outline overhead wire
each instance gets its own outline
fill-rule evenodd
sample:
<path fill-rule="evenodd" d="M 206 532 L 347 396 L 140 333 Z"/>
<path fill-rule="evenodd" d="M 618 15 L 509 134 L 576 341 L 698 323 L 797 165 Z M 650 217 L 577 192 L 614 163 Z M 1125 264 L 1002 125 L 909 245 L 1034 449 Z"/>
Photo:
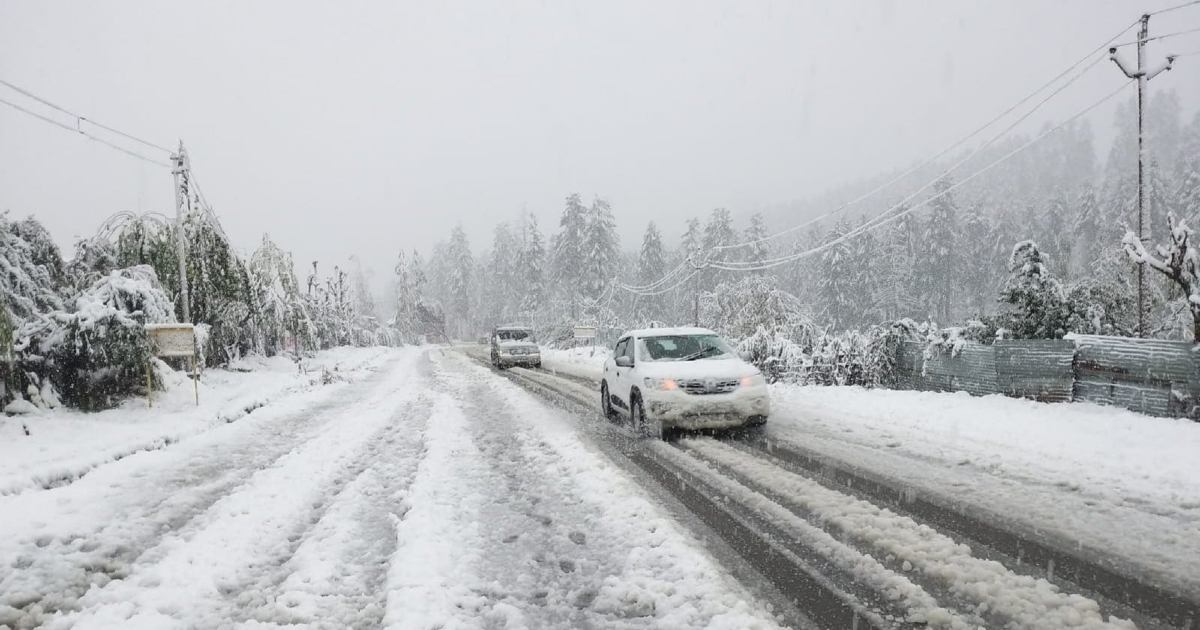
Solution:
<path fill-rule="evenodd" d="M 1105 56 L 1099 56 L 1090 64 L 1040 101 L 1032 108 L 987 141 L 941 173 L 937 178 L 931 180 L 882 213 L 868 221 L 865 225 L 870 225 L 880 220 L 888 214 L 903 207 L 917 197 L 923 192 L 974 158 L 978 154 L 992 145 L 1026 120 L 1052 99 L 1083 76 L 1103 60 Z M 773 261 L 769 259 L 764 261 L 717 261 L 723 264 L 733 267 L 741 265 L 750 266 Z"/>
<path fill-rule="evenodd" d="M 1151 36 L 1144 39 L 1135 40 L 1112 45 L 1112 48 L 1117 48 L 1124 47 L 1141 43 L 1155 41 L 1193 33 L 1200 32 L 1200 27 L 1195 27 L 1189 29 L 1168 33 L 1161 35 Z"/>
<path fill-rule="evenodd" d="M 1126 82 L 1112 92 L 1057 125 L 972 174 L 966 178 L 928 198 L 881 221 L 857 227 L 846 234 L 820 246 L 770 261 L 758 261 L 762 264 L 752 268 L 740 267 L 727 267 L 718 262 L 710 265 L 714 268 L 730 271 L 761 271 L 792 262 L 824 251 L 832 247 L 864 233 L 891 223 L 944 196 L 987 172 L 1093 110 L 1114 97 L 1135 81 L 1135 79 Z M 898 205 L 888 210 L 884 215 L 902 206 Z"/>
<path fill-rule="evenodd" d="M 985 123 L 940 152 L 870 191 L 843 204 L 832 210 L 800 224 L 768 236 L 750 241 L 718 246 L 713 249 L 722 250 L 750 246 L 770 241 L 809 226 L 833 215 L 878 193 L 938 160 L 964 144 L 977 135 L 1005 117 L 1061 79 L 1098 52 L 1104 51 L 1115 40 L 1137 25 L 1139 20 L 1135 20 L 1051 79 Z"/>
<path fill-rule="evenodd" d="M 80 121 L 85 122 L 107 131 L 152 148 L 171 154 L 172 150 L 95 121 L 70 111 L 48 100 L 3 79 L 0 79 L 0 84 L 5 86 L 23 95 Z"/>
<path fill-rule="evenodd" d="M 154 159 L 120 146 L 91 134 L 80 128 L 71 126 L 38 113 L 4 99 L 0 97 L 0 103 L 68 131 L 82 135 L 90 139 L 133 157 L 154 164 L 170 168 L 172 164 Z"/>
<path fill-rule="evenodd" d="M 1185 2 L 1181 5 L 1177 5 L 1159 9 L 1158 11 L 1152 11 L 1146 15 L 1149 16 L 1158 16 L 1158 14 L 1173 11 L 1180 10 L 1180 8 L 1186 8 L 1190 6 L 1200 5 L 1200 0 L 1189 0 L 1191 1 Z"/>

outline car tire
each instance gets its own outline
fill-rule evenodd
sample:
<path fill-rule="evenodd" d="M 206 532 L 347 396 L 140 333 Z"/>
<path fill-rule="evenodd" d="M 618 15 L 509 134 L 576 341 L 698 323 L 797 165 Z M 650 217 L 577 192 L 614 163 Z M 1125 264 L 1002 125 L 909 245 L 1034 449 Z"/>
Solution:
<path fill-rule="evenodd" d="M 635 390 L 630 397 L 630 413 L 631 421 L 634 430 L 639 437 L 662 439 L 663 433 L 661 424 L 646 417 L 644 406 L 639 396 Z"/>
<path fill-rule="evenodd" d="M 612 405 L 611 396 L 608 387 L 607 382 L 602 382 L 601 387 L 601 408 L 604 418 L 611 419 L 616 415 Z"/>

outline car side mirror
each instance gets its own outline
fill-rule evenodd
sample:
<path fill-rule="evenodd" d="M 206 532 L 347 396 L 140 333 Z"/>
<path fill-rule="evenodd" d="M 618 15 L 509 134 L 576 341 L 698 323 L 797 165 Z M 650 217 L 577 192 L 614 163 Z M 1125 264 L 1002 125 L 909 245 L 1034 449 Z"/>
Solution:
<path fill-rule="evenodd" d="M 627 356 L 620 356 L 615 359 L 615 366 L 623 368 L 628 368 L 633 366 L 633 362 L 631 358 Z"/>
<path fill-rule="evenodd" d="M 752 357 L 751 353 L 747 351 L 743 351 L 738 353 L 739 358 L 744 361 L 749 363 L 751 361 Z"/>

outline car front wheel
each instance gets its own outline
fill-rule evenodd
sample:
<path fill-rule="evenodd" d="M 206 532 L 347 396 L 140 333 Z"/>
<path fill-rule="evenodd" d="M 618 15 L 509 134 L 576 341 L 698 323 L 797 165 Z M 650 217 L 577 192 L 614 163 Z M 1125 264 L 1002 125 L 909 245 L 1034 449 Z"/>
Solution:
<path fill-rule="evenodd" d="M 630 412 L 632 424 L 635 432 L 642 437 L 656 438 L 662 439 L 662 430 L 661 423 L 655 420 L 648 418 L 645 412 L 644 405 L 636 392 L 631 395 Z"/>
<path fill-rule="evenodd" d="M 607 383 L 603 382 L 601 385 L 601 406 L 603 414 L 607 418 L 612 418 L 615 414 L 612 404 L 611 398 Z"/>

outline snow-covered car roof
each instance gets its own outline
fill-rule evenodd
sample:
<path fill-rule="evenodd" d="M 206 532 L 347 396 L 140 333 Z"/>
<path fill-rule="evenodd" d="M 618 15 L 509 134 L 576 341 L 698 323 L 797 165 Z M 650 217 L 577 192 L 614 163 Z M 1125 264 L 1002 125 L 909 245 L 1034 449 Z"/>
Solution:
<path fill-rule="evenodd" d="M 639 329 L 628 331 L 620 338 L 632 336 L 640 338 L 663 336 L 702 335 L 717 335 L 714 331 L 705 328 L 693 327 L 664 327 L 662 328 L 657 328 Z"/>
<path fill-rule="evenodd" d="M 527 326 L 513 325 L 497 326 L 495 331 L 531 331 L 533 327 Z"/>

